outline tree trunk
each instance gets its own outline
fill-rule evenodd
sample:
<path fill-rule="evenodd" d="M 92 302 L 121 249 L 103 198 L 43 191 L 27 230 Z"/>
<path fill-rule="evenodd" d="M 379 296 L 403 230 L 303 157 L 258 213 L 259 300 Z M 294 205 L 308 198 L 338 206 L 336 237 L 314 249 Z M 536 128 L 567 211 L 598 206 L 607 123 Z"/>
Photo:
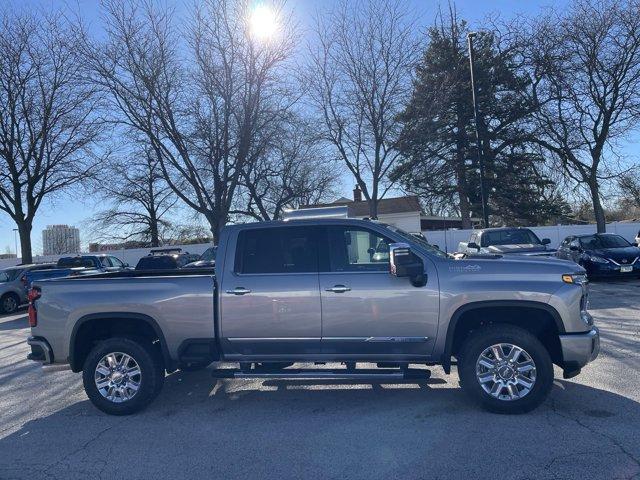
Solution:
<path fill-rule="evenodd" d="M 606 222 L 605 213 L 601 201 L 599 193 L 599 186 L 597 180 L 593 179 L 589 182 L 589 186 L 591 194 L 594 212 L 597 228 L 597 233 L 606 233 Z"/>
<path fill-rule="evenodd" d="M 34 263 L 33 262 L 31 239 L 31 234 L 32 226 L 30 222 L 24 220 L 20 222 L 16 222 L 18 228 L 20 240 L 21 250 L 21 263 L 26 264 Z"/>
<path fill-rule="evenodd" d="M 150 228 L 151 246 L 154 247 L 158 247 L 160 242 L 159 241 L 158 224 L 157 219 L 153 218 L 152 217 L 150 224 Z"/>
<path fill-rule="evenodd" d="M 371 198 L 369 201 L 369 218 L 375 221 L 378 217 L 378 199 L 376 198 Z"/>

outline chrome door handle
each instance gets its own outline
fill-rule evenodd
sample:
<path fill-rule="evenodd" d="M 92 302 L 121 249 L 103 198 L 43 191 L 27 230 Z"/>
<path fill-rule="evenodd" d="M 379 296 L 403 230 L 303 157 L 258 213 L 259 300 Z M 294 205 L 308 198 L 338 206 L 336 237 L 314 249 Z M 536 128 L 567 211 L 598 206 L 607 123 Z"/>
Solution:
<path fill-rule="evenodd" d="M 247 289 L 243 287 L 236 287 L 235 289 L 231 290 L 226 290 L 226 293 L 231 294 L 238 295 L 242 295 L 250 293 L 252 291 L 249 289 Z"/>
<path fill-rule="evenodd" d="M 339 293 L 343 293 L 351 290 L 350 288 L 344 285 L 335 285 L 334 287 L 328 288 L 325 290 L 329 292 Z"/>

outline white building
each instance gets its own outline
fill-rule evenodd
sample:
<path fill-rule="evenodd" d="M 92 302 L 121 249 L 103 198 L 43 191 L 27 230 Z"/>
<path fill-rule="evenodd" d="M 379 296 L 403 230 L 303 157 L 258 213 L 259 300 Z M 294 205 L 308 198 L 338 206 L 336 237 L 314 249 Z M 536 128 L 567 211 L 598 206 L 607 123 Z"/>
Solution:
<path fill-rule="evenodd" d="M 42 233 L 43 241 L 43 255 L 52 255 L 75 254 L 80 252 L 80 237 L 79 230 L 75 227 L 64 225 L 48 225 Z"/>

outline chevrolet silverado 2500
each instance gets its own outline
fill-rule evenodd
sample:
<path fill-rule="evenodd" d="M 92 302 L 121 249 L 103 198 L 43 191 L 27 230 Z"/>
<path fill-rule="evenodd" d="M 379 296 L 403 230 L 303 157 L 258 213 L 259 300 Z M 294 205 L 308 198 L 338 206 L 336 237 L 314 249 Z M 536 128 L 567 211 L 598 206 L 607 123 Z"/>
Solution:
<path fill-rule="evenodd" d="M 82 372 L 85 391 L 96 407 L 110 414 L 128 414 L 145 407 L 160 393 L 166 372 L 204 367 L 213 362 L 235 362 L 240 368 L 217 368 L 211 371 L 218 378 L 363 378 L 387 381 L 429 376 L 425 366 L 440 364 L 448 375 L 454 358 L 463 390 L 490 411 L 509 413 L 527 412 L 543 402 L 553 385 L 553 363 L 563 368 L 565 379 L 575 375 L 599 353 L 599 334 L 587 309 L 587 287 L 584 269 L 569 261 L 521 257 L 455 259 L 391 225 L 355 219 L 319 219 L 232 225 L 222 230 L 214 270 L 128 271 L 36 282 L 30 293 L 30 358 L 45 363 L 69 364 L 73 372 Z M 346 368 L 293 369 L 300 362 L 323 364 L 329 362 L 344 364 Z M 358 369 L 357 363 L 374 363 L 378 368 Z"/>

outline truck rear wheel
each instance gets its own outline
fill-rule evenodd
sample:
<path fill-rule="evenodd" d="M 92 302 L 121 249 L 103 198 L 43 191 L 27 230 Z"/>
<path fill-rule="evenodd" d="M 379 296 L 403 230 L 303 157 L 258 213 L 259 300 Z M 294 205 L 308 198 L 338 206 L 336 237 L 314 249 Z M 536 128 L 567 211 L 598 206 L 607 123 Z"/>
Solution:
<path fill-rule="evenodd" d="M 552 387 L 554 375 L 552 361 L 546 348 L 535 336 L 523 329 L 509 325 L 496 325 L 472 333 L 465 342 L 460 352 L 458 370 L 462 387 L 470 397 L 488 410 L 497 413 L 513 414 L 531 411 L 544 402 Z"/>
<path fill-rule="evenodd" d="M 159 394 L 164 382 L 164 368 L 158 355 L 151 344 L 140 343 L 128 338 L 112 338 L 101 342 L 94 347 L 86 358 L 83 369 L 83 381 L 85 392 L 93 404 L 99 409 L 108 414 L 115 415 L 126 415 L 134 413 L 144 408 Z"/>

